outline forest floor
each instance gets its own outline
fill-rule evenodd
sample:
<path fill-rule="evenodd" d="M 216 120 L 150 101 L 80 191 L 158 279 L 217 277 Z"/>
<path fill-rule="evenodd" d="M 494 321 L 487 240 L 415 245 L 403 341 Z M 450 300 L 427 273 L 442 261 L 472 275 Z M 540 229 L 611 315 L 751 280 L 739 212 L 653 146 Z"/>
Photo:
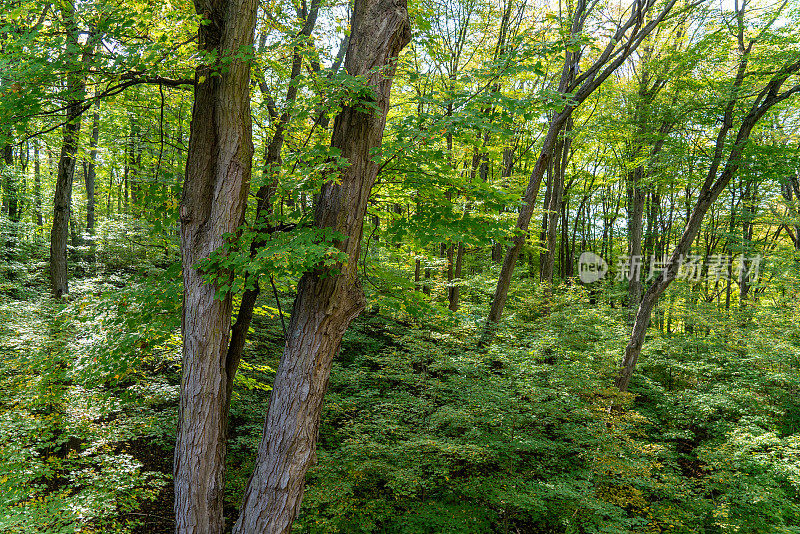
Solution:
<path fill-rule="evenodd" d="M 549 302 L 527 281 L 519 283 L 506 323 L 489 349 L 477 350 L 478 327 L 465 310 L 457 321 L 424 322 L 375 306 L 352 323 L 333 368 L 320 426 L 318 463 L 310 472 L 297 532 L 476 533 L 615 532 L 792 532 L 800 523 L 800 338 L 798 325 L 766 307 L 733 316 L 707 309 L 684 312 L 672 324 L 692 324 L 667 334 L 663 317 L 657 320 L 628 396 L 617 397 L 611 385 L 627 332 L 623 309 L 588 304 L 588 296 L 576 288 L 561 288 Z M 155 269 L 143 276 L 114 271 L 74 280 L 69 300 L 58 304 L 41 297 L 42 276 L 35 263 L 18 267 L 0 309 L 0 532 L 166 533 L 172 530 L 171 474 L 180 368 L 180 289 L 173 272 Z M 266 298 L 259 308 L 236 382 L 231 413 L 225 515 L 233 521 L 260 439 L 270 384 L 282 350 L 283 336 L 277 312 Z"/>

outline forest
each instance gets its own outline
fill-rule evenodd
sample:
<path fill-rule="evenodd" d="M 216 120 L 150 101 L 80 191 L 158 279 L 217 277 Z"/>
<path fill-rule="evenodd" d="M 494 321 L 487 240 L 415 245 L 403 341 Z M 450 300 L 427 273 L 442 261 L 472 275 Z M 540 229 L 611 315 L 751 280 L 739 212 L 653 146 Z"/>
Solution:
<path fill-rule="evenodd" d="M 800 534 L 800 0 L 1 0 L 0 34 L 0 532 L 12 534 L 595 534 Z"/>

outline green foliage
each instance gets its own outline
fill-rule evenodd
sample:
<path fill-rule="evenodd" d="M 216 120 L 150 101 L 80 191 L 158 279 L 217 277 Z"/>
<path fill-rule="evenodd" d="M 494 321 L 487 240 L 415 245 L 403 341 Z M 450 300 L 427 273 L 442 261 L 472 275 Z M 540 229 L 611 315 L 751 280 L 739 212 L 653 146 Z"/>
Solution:
<path fill-rule="evenodd" d="M 144 340 L 154 340 L 156 332 L 129 332 L 124 321 L 115 322 L 119 310 L 107 309 L 89 324 L 74 319 L 86 311 L 85 301 L 80 299 L 66 306 L 51 302 L 5 303 L 0 311 L 5 319 L 2 334 L 2 398 L 0 402 L 0 489 L 0 530 L 6 532 L 70 533 L 75 532 L 129 532 L 141 523 L 141 517 L 133 513 L 145 502 L 155 499 L 169 478 L 164 472 L 143 466 L 143 447 L 169 447 L 174 438 L 175 408 L 163 412 L 165 406 L 174 406 L 177 392 L 174 376 L 150 375 L 160 364 L 152 357 L 111 365 L 115 352 L 118 358 L 145 347 Z M 91 343 L 106 345 L 99 333 L 105 332 L 113 339 L 107 360 L 84 368 L 81 359 L 93 359 Z M 11 307 L 25 310 L 25 315 L 10 314 Z M 85 287 L 75 292 L 88 294 L 97 288 Z"/>
<path fill-rule="evenodd" d="M 253 281 L 263 274 L 285 278 L 295 278 L 307 271 L 325 266 L 330 267 L 347 260 L 347 254 L 337 247 L 337 243 L 341 243 L 347 237 L 328 228 L 319 228 L 315 226 L 300 226 L 289 232 L 262 233 L 258 232 L 241 232 L 238 239 L 228 235 L 228 242 L 202 261 L 196 267 L 204 273 L 208 282 L 217 285 L 217 298 L 223 298 L 228 292 L 237 293 L 252 287 Z M 249 242 L 253 240 L 261 240 L 265 238 L 265 245 L 259 248 L 255 255 L 251 256 Z M 251 287 L 244 287 L 248 280 L 247 275 L 256 276 L 249 279 Z"/>

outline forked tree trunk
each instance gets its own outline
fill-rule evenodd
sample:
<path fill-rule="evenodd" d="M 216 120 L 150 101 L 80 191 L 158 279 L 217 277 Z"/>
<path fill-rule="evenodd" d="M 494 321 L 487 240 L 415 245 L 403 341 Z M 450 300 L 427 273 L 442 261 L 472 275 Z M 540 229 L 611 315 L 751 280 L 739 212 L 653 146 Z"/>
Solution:
<path fill-rule="evenodd" d="M 228 406 L 235 368 L 232 373 L 226 358 L 230 333 L 232 304 L 230 293 L 215 299 L 216 286 L 208 283 L 194 266 L 224 244 L 224 234 L 235 232 L 243 221 L 251 172 L 253 150 L 249 93 L 250 61 L 231 58 L 253 46 L 257 4 L 255 0 L 195 1 L 196 10 L 210 21 L 199 26 L 198 35 L 200 48 L 221 58 L 218 64 L 198 66 L 195 73 L 195 94 L 183 195 L 180 208 L 183 275 L 183 334 L 182 373 L 178 431 L 174 468 L 176 533 L 219 534 L 224 530 L 223 506 Z"/>
<path fill-rule="evenodd" d="M 373 89 L 375 101 L 368 105 L 345 106 L 335 120 L 331 145 L 339 150 L 349 165 L 335 178 L 325 183 L 315 205 L 315 224 L 321 228 L 331 228 L 349 237 L 336 244 L 348 256 L 348 261 L 331 268 L 320 268 L 304 275 L 300 280 L 284 351 L 273 386 L 255 468 L 246 488 L 240 516 L 234 528 L 236 534 L 274 534 L 290 532 L 302 499 L 305 474 L 314 461 L 320 413 L 333 358 L 339 349 L 342 337 L 349 324 L 364 308 L 365 301 L 358 277 L 357 266 L 368 198 L 379 168 L 372 158 L 372 150 L 381 145 L 396 57 L 411 37 L 406 0 L 356 0 L 351 25 L 351 35 L 345 63 L 347 74 L 361 77 Z"/>

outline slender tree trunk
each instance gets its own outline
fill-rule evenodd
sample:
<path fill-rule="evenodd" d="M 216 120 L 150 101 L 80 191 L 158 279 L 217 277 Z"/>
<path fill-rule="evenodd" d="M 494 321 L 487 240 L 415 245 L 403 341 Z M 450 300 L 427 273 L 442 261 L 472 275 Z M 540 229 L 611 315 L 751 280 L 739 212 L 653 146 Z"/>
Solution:
<path fill-rule="evenodd" d="M 13 175 L 14 171 L 13 166 L 13 152 L 11 144 L 8 144 L 4 147 L 2 156 L 4 165 L 1 171 L 4 191 L 3 200 L 3 212 L 7 214 L 10 224 L 9 232 L 4 244 L 3 257 L 7 260 L 11 260 L 15 253 L 17 236 L 18 208 L 18 193 L 16 187 L 16 181 Z"/>
<path fill-rule="evenodd" d="M 559 225 L 559 219 L 562 209 L 564 188 L 565 184 L 564 180 L 570 145 L 570 132 L 572 128 L 572 120 L 570 115 L 566 121 L 562 137 L 557 143 L 555 153 L 555 159 L 553 163 L 553 177 L 547 215 L 546 247 L 547 251 L 544 255 L 544 261 L 542 267 L 542 281 L 552 287 L 553 281 L 555 262 L 557 232 Z"/>
<path fill-rule="evenodd" d="M 430 278 L 431 280 L 431 268 L 426 265 L 424 269 L 424 281 L 422 290 L 424 295 L 429 296 L 431 295 Z"/>
<path fill-rule="evenodd" d="M 85 180 L 85 184 L 87 200 L 86 215 L 86 231 L 91 234 L 94 233 L 95 217 L 95 182 L 96 174 L 97 148 L 99 137 L 99 113 L 95 111 L 92 117 L 92 132 L 90 140 L 90 149 L 89 160 Z"/>
<path fill-rule="evenodd" d="M 496 264 L 501 262 L 503 258 L 503 252 L 502 243 L 493 243 L 491 250 L 491 258 L 492 262 Z"/>
<path fill-rule="evenodd" d="M 264 155 L 265 159 L 263 172 L 265 185 L 261 186 L 256 193 L 256 202 L 255 227 L 270 235 L 274 230 L 270 225 L 268 219 L 273 212 L 273 198 L 279 184 L 279 174 L 285 132 L 291 118 L 293 105 L 296 99 L 298 88 L 294 82 L 301 72 L 302 64 L 302 56 L 298 47 L 293 50 L 292 68 L 286 96 L 286 108 L 278 118 L 273 137 L 265 146 Z M 234 375 L 238 367 L 254 312 L 255 305 L 261 290 L 259 280 L 248 272 L 246 276 L 245 286 L 235 324 L 233 326 L 227 357 L 228 374 Z M 320 0 L 312 0 L 309 11 L 298 37 L 310 37 L 316 22 Z M 259 236 L 252 241 L 250 249 L 251 258 L 255 257 L 259 249 L 263 248 L 268 240 L 265 236 Z M 264 95 L 269 98 L 266 82 L 262 82 L 259 87 Z"/>
<path fill-rule="evenodd" d="M 228 408 L 235 370 L 227 360 L 232 308 L 231 293 L 215 298 L 218 286 L 207 283 L 195 266 L 224 244 L 224 234 L 235 232 L 243 221 L 250 179 L 253 153 L 249 89 L 250 60 L 230 58 L 253 45 L 257 2 L 253 0 L 219 0 L 195 3 L 198 12 L 209 20 L 198 27 L 199 48 L 220 58 L 216 64 L 198 66 L 195 73 L 195 93 L 184 186 L 180 209 L 182 261 L 183 265 L 182 372 L 178 430 L 174 461 L 176 533 L 221 534 L 224 530 L 223 505 Z"/>
<path fill-rule="evenodd" d="M 447 280 L 446 289 L 446 296 L 448 300 L 448 306 L 452 304 L 453 294 L 454 259 L 454 245 L 450 244 L 445 250 L 447 263 L 446 264 L 446 276 Z"/>
<path fill-rule="evenodd" d="M 11 144 L 6 144 L 3 150 L 3 157 L 4 167 L 2 172 L 4 193 L 3 198 L 3 209 L 12 223 L 16 223 L 20 221 L 19 204 L 19 196 L 18 185 L 13 170 L 13 165 L 14 161 L 13 154 L 13 148 Z"/>
<path fill-rule="evenodd" d="M 454 267 L 453 278 L 451 282 L 449 308 L 452 311 L 457 311 L 459 307 L 460 291 L 460 279 L 462 275 L 463 265 L 463 260 L 465 252 L 465 248 L 463 242 L 459 242 L 456 251 L 456 258 Z"/>
<path fill-rule="evenodd" d="M 639 165 L 629 173 L 628 194 L 628 254 L 631 267 L 628 274 L 628 292 L 629 322 L 632 326 L 642 295 L 642 276 L 641 269 L 634 268 L 634 262 L 641 261 L 642 249 L 643 218 L 645 199 L 645 194 L 641 183 L 643 172 L 643 167 Z"/>
<path fill-rule="evenodd" d="M 729 222 L 727 244 L 728 253 L 731 254 L 734 249 L 732 239 L 735 228 L 736 188 L 731 186 L 731 199 L 729 209 Z M 732 283 L 732 265 L 730 262 L 727 269 L 725 295 L 725 307 L 726 311 L 730 310 Z"/>
<path fill-rule="evenodd" d="M 757 193 L 756 184 L 750 179 L 746 185 L 742 201 L 742 244 L 741 248 L 742 260 L 742 268 L 747 257 L 748 250 L 751 249 L 754 224 L 757 208 Z M 740 307 L 744 306 L 750 290 L 750 280 L 741 271 L 738 278 L 739 288 L 739 299 Z"/>
<path fill-rule="evenodd" d="M 570 275 L 571 262 L 566 259 L 570 256 L 570 242 L 568 216 L 569 214 L 569 201 L 566 199 L 561 202 L 560 217 L 561 234 L 559 242 L 559 264 L 560 280 L 566 280 Z M 576 222 L 579 218 L 580 214 L 576 212 Z"/>
<path fill-rule="evenodd" d="M 113 167 L 109 169 L 109 177 L 107 193 L 106 204 L 106 216 L 111 218 L 112 214 L 112 195 L 114 188 L 114 171 Z"/>
<path fill-rule="evenodd" d="M 421 291 L 420 281 L 421 273 L 421 258 L 417 257 L 415 260 L 414 283 L 414 287 L 415 291 Z"/>
<path fill-rule="evenodd" d="M 647 111 L 653 100 L 664 86 L 663 80 L 658 78 L 650 85 L 649 63 L 652 53 L 651 47 L 645 47 L 642 61 L 640 78 L 634 108 L 634 117 L 633 148 L 630 155 L 631 160 L 637 162 L 635 166 L 627 175 L 628 227 L 628 253 L 630 269 L 628 275 L 628 321 L 632 327 L 642 295 L 642 269 L 634 268 L 634 262 L 644 266 L 647 262 L 641 263 L 643 250 L 642 245 L 645 207 L 647 196 L 644 185 L 646 170 L 645 163 L 639 162 L 645 149 L 645 137 L 648 133 Z M 663 145 L 663 138 L 657 139 L 651 153 L 653 158 Z M 669 127 L 669 123 L 663 122 L 659 132 L 663 135 Z M 648 218 L 648 239 L 651 233 L 653 221 L 652 216 Z"/>
<path fill-rule="evenodd" d="M 69 237 L 69 227 L 73 178 L 74 174 L 80 129 L 81 102 L 85 95 L 85 81 L 82 75 L 80 49 L 78 38 L 79 30 L 75 21 L 74 5 L 70 2 L 63 3 L 62 12 L 65 25 L 68 45 L 74 52 L 72 69 L 66 74 L 68 99 L 66 123 L 63 128 L 63 140 L 57 170 L 54 199 L 54 207 L 50 243 L 50 279 L 52 296 L 58 299 L 68 293 L 67 262 L 67 244 Z"/>
<path fill-rule="evenodd" d="M 541 181 L 549 163 L 560 130 L 569 114 L 566 110 L 557 115 L 551 123 L 539 157 L 536 163 L 527 188 L 524 195 L 524 202 L 517 219 L 516 228 L 524 233 L 516 235 L 504 258 L 487 322 L 487 327 L 498 322 L 501 316 L 509 291 L 511 279 L 518 257 L 526 239 L 524 232 L 526 232 L 534 209 L 534 205 Z"/>
<path fill-rule="evenodd" d="M 514 158 L 514 148 L 506 148 L 503 152 L 503 169 L 501 174 L 501 178 L 505 187 L 507 180 L 511 175 L 513 171 L 515 161 Z M 502 243 L 493 243 L 491 257 L 493 263 L 498 264 L 503 260 L 503 248 Z M 500 213 L 502 213 L 504 209 L 500 208 Z"/>
<path fill-rule="evenodd" d="M 332 144 L 350 164 L 337 177 L 324 184 L 315 207 L 315 224 L 321 228 L 331 228 L 350 237 L 336 245 L 350 258 L 347 262 L 334 268 L 321 267 L 304 275 L 300 280 L 284 351 L 271 392 L 262 441 L 259 448 L 255 469 L 246 488 L 240 516 L 234 528 L 235 534 L 288 534 L 299 511 L 306 472 L 315 460 L 316 441 L 322 400 L 327 384 L 333 358 L 339 349 L 342 337 L 351 320 L 363 310 L 365 301 L 358 277 L 357 267 L 368 197 L 379 169 L 368 155 L 381 143 L 397 55 L 411 37 L 405 0 L 356 0 L 351 25 L 351 37 L 345 62 L 346 71 L 352 76 L 363 76 L 374 91 L 376 108 L 366 112 L 362 106 L 345 106 L 334 121 Z"/>
<path fill-rule="evenodd" d="M 542 282 L 546 280 L 545 266 L 547 262 L 547 248 L 550 199 L 552 194 L 553 184 L 556 180 L 554 176 L 555 169 L 554 158 L 551 158 L 546 171 L 546 179 L 543 203 L 542 208 L 543 211 L 542 218 L 541 230 L 539 238 L 539 244 L 542 250 L 539 254 L 539 281 Z M 561 154 L 561 145 L 562 139 L 559 139 L 556 143 L 554 150 L 555 154 Z M 529 258 L 529 267 L 532 268 L 533 263 Z"/>
<path fill-rule="evenodd" d="M 34 211 L 35 221 L 38 227 L 43 226 L 42 215 L 41 175 L 39 147 L 39 143 L 38 139 L 34 139 L 33 145 L 34 153 Z M 37 229 L 36 231 L 37 239 L 41 232 Z"/>
<path fill-rule="evenodd" d="M 4 164 L 0 178 L 0 189 L 2 189 L 2 200 L 0 203 L 0 213 L 1 213 L 7 216 L 9 211 L 10 191 L 10 187 L 8 175 L 12 172 L 11 166 L 13 163 L 13 148 L 10 143 L 2 148 L 2 160 Z"/>
<path fill-rule="evenodd" d="M 374 239 L 376 243 L 380 243 L 380 217 L 377 215 L 373 215 L 372 218 L 372 223 L 374 230 Z"/>

